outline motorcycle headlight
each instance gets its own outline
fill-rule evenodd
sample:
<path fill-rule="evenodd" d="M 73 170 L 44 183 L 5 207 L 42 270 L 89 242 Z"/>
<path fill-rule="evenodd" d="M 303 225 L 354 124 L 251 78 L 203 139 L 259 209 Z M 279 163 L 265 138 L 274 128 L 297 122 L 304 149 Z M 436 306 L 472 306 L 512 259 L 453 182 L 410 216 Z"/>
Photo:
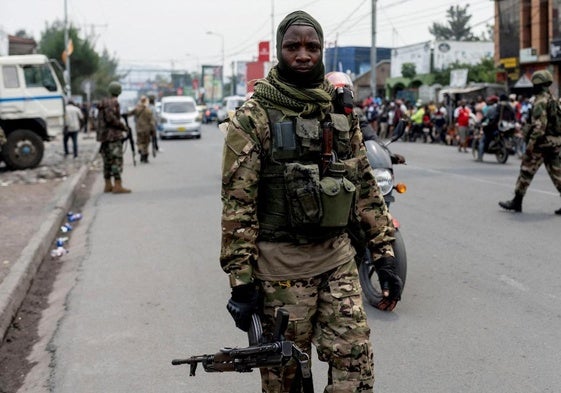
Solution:
<path fill-rule="evenodd" d="M 381 191 L 383 195 L 385 195 L 391 192 L 393 188 L 393 177 L 391 171 L 387 169 L 381 168 L 376 168 L 371 170 Z"/>

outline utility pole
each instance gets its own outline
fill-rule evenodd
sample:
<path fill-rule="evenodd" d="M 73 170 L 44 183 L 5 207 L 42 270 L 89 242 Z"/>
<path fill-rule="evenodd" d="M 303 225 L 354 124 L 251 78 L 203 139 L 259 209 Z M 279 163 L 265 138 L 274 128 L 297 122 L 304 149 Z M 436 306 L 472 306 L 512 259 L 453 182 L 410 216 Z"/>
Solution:
<path fill-rule="evenodd" d="M 71 97 L 71 81 L 70 58 L 70 54 L 68 53 L 69 45 L 68 19 L 67 12 L 67 0 L 64 1 L 65 26 L 64 37 L 66 57 L 65 61 L 65 65 L 66 71 L 65 80 L 67 92 L 67 97 L 70 101 Z"/>
<path fill-rule="evenodd" d="M 372 34 L 371 43 L 371 48 L 370 59 L 371 67 L 370 82 L 371 92 L 374 99 L 377 95 L 376 70 L 377 57 L 376 54 L 376 0 L 372 0 L 371 19 L 371 30 Z"/>

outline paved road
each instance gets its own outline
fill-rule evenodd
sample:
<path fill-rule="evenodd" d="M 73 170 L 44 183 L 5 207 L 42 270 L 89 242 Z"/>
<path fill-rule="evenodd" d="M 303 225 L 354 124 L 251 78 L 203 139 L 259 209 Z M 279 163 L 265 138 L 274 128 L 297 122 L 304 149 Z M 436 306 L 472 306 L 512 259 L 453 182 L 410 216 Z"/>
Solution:
<path fill-rule="evenodd" d="M 408 183 L 409 191 L 398 197 L 391 210 L 401 222 L 409 259 L 408 279 L 402 302 L 392 314 L 367 308 L 375 351 L 378 392 L 554 392 L 561 383 L 558 367 L 561 362 L 561 324 L 559 310 L 561 267 L 557 262 L 559 217 L 552 214 L 561 201 L 543 170 L 539 172 L 525 202 L 523 215 L 501 211 L 496 201 L 510 197 L 520 161 L 515 159 L 501 166 L 488 157 L 482 164 L 450 147 L 396 142 L 392 149 L 408 158 L 408 165 L 396 168 L 397 179 Z M 56 283 L 54 308 L 46 312 L 42 326 L 55 325 L 36 347 L 31 358 L 37 363 L 22 388 L 42 386 L 49 377 L 53 392 L 156 392 L 222 392 L 259 390 L 258 374 L 203 374 L 187 378 L 187 370 L 170 366 L 171 358 L 213 352 L 224 345 L 246 345 L 245 337 L 235 329 L 224 307 L 228 295 L 227 278 L 218 265 L 220 210 L 219 187 L 222 137 L 215 127 L 207 127 L 201 140 L 161 142 L 164 153 L 147 166 L 133 168 L 129 161 L 125 170 L 125 184 L 133 189 L 132 195 L 101 195 L 101 177 L 85 210 L 87 220 L 80 224 L 82 232 L 75 239 L 84 243 L 84 252 L 66 261 L 68 272 Z M 315 390 L 322 391 L 326 368 L 314 361 Z"/>

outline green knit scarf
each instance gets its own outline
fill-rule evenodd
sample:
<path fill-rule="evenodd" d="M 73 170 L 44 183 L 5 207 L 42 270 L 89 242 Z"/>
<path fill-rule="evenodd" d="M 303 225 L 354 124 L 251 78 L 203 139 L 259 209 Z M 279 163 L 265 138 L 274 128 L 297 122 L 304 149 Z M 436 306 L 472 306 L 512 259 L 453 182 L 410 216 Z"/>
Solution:
<path fill-rule="evenodd" d="M 335 93 L 335 89 L 329 82 L 325 81 L 319 86 L 315 88 L 302 88 L 288 84 L 280 80 L 277 68 L 273 66 L 266 78 L 258 80 L 255 84 L 253 98 L 267 109 L 275 109 L 280 111 L 287 116 L 310 117 L 319 115 L 322 119 L 330 108 Z"/>

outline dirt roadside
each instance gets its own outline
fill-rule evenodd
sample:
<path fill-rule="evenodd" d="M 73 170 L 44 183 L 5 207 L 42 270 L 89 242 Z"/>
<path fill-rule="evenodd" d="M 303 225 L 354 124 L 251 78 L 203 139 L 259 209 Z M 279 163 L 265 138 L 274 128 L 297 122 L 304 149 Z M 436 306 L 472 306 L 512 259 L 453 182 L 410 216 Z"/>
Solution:
<path fill-rule="evenodd" d="M 70 210 L 79 211 L 88 198 L 93 181 L 99 176 L 101 161 L 97 153 L 98 143 L 82 133 L 79 137 L 79 156 L 75 159 L 62 154 L 62 142 L 56 141 L 46 144 L 45 154 L 40 167 L 23 171 L 9 171 L 0 163 L 0 284 L 6 278 L 12 269 L 16 266 L 21 254 L 32 238 L 39 232 L 42 225 L 57 207 L 57 196 L 68 187 L 74 176 L 85 167 L 89 168 L 86 178 L 77 188 L 74 202 Z M 0 346 L 0 393 L 8 392 L 13 393 L 21 386 L 27 374 L 34 364 L 28 360 L 33 346 L 39 338 L 39 322 L 43 311 L 49 304 L 48 296 L 53 289 L 53 284 L 64 265 L 53 260 L 47 253 L 37 272 L 32 279 L 32 284 L 25 299 L 5 334 Z M 71 238 L 73 233 L 63 235 Z"/>

